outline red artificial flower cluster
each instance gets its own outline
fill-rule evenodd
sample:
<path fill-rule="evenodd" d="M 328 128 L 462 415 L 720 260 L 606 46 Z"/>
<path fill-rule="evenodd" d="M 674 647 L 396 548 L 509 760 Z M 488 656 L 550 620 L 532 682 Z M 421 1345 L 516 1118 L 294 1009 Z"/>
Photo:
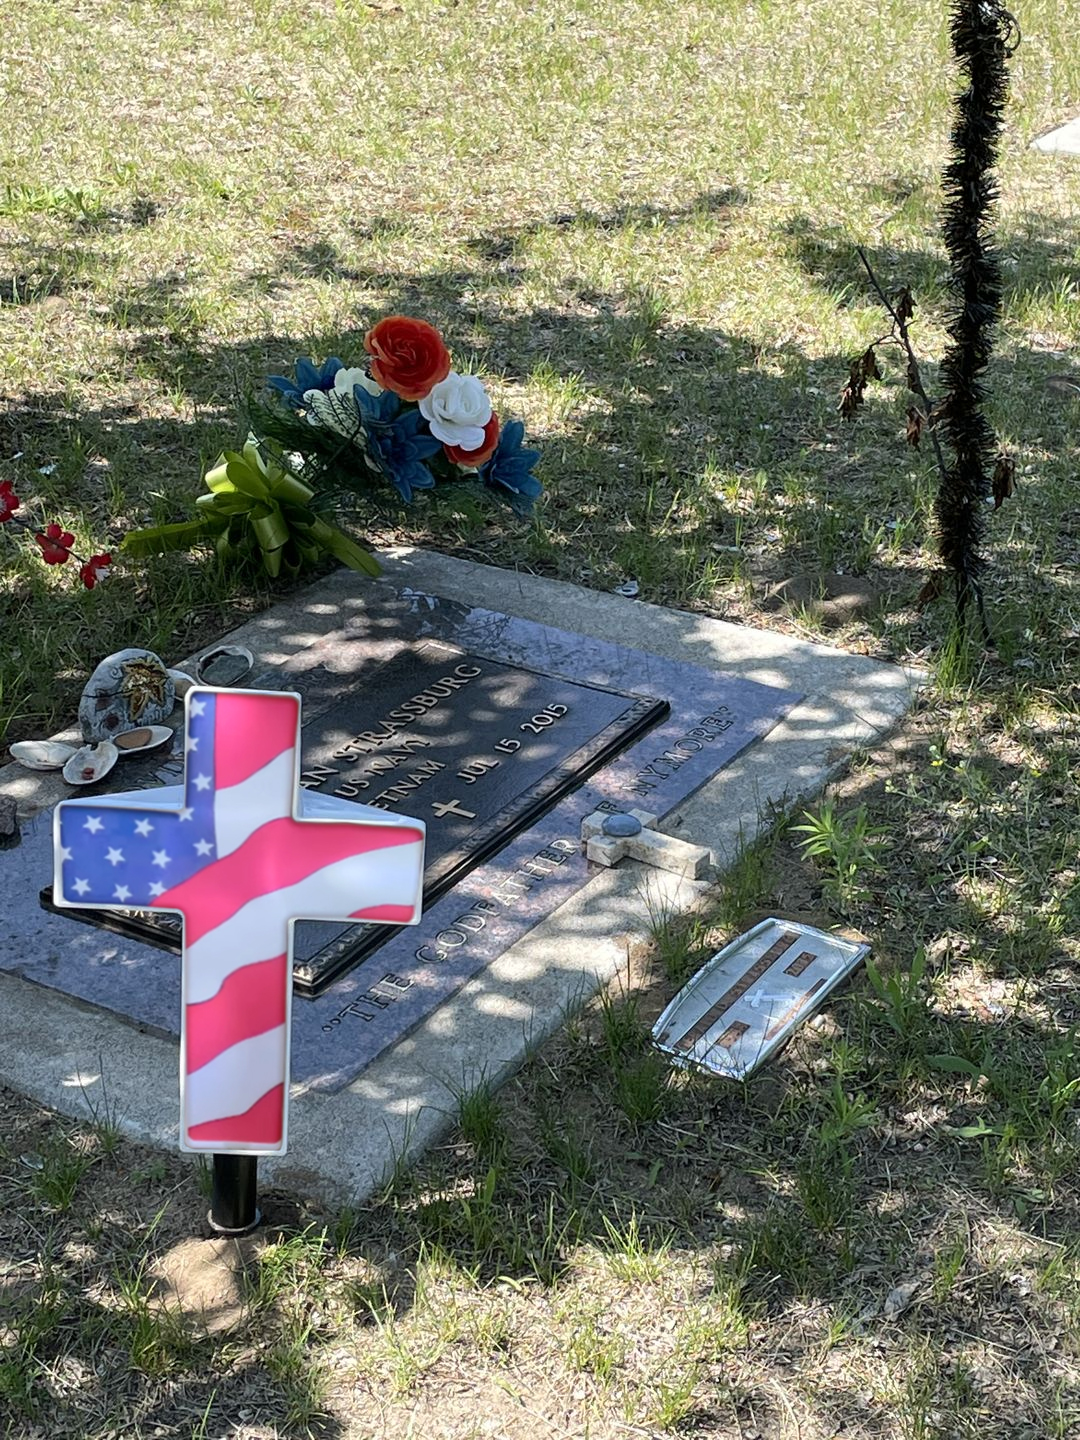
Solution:
<path fill-rule="evenodd" d="M 79 575 L 87 589 L 93 589 L 95 584 L 106 579 L 112 566 L 112 553 L 100 553 L 92 556 L 80 566 Z"/>
<path fill-rule="evenodd" d="M 71 556 L 71 548 L 74 543 L 74 536 L 71 532 L 63 531 L 59 524 L 53 523 L 47 526 L 44 532 L 35 532 L 34 539 L 40 548 L 43 560 L 49 565 L 65 563 Z"/>
<path fill-rule="evenodd" d="M 0 481 L 0 525 L 13 522 L 16 527 L 30 531 L 45 563 L 51 565 L 66 563 L 71 558 L 82 560 L 73 549 L 74 535 L 55 522 L 47 525 L 43 531 L 13 519 L 16 510 L 20 508 L 21 502 L 10 481 Z M 112 554 L 100 553 L 81 563 L 79 570 L 80 578 L 87 589 L 93 589 L 98 582 L 105 579 L 112 564 Z"/>
<path fill-rule="evenodd" d="M 2 481 L 0 485 L 0 524 L 7 523 L 12 517 L 15 511 L 20 507 L 21 501 L 15 493 L 11 481 Z"/>

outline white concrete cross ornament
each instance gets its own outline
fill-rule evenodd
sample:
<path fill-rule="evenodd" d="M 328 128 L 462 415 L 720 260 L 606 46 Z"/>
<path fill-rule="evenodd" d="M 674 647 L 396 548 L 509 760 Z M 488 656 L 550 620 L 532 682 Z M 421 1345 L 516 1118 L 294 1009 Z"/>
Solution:
<path fill-rule="evenodd" d="M 425 830 L 422 822 L 300 790 L 300 696 L 289 693 L 194 688 L 187 693 L 185 786 L 61 802 L 54 820 L 54 897 L 57 904 L 85 908 L 140 908 L 176 911 L 183 915 L 180 1148 L 185 1151 L 251 1155 L 284 1153 L 286 1146 L 293 929 L 296 918 L 414 925 L 421 915 Z"/>
<path fill-rule="evenodd" d="M 710 851 L 705 847 L 694 845 L 656 830 L 658 816 L 639 810 L 611 813 L 597 811 L 583 819 L 581 827 L 582 841 L 588 860 L 610 868 L 626 857 L 692 879 L 698 879 L 706 873 L 710 864 Z"/>

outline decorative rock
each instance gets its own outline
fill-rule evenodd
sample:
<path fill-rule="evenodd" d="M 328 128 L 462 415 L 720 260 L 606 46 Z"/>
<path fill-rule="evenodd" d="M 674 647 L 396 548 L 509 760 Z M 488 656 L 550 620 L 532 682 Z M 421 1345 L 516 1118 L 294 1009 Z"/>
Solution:
<path fill-rule="evenodd" d="M 9 796 L 0 795 L 0 849 L 12 848 L 19 843 L 20 836 L 15 800 Z"/>
<path fill-rule="evenodd" d="M 604 835 L 620 838 L 635 836 L 641 833 L 643 827 L 641 821 L 635 815 L 627 813 L 606 815 L 602 823 L 602 831 Z"/>
<path fill-rule="evenodd" d="M 99 741 L 140 726 L 160 723 L 171 713 L 175 702 L 175 685 L 161 659 L 150 650 L 130 648 L 106 657 L 93 672 L 83 692 L 78 712 L 84 738 L 89 741 Z"/>

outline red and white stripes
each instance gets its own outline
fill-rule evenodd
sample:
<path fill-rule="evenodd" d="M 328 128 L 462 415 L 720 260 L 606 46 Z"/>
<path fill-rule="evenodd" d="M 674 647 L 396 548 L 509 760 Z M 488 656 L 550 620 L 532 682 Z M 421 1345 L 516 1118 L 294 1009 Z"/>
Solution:
<path fill-rule="evenodd" d="M 288 1084 L 291 932 L 293 919 L 366 919 L 410 924 L 420 916 L 424 829 L 413 823 L 293 819 L 298 780 L 299 696 L 253 692 L 214 693 L 213 810 L 215 861 L 160 896 L 154 905 L 184 913 L 181 1148 L 275 1154 L 285 1148 L 285 1103 Z M 208 703 L 208 692 L 192 691 L 188 704 Z M 197 756 L 203 774 L 211 757 Z"/>

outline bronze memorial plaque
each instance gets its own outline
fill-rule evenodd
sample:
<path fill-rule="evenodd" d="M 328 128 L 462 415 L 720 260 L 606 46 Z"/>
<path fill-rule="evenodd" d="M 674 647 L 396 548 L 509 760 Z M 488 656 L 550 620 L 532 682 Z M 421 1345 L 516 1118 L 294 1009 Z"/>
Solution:
<path fill-rule="evenodd" d="M 490 857 L 620 751 L 668 714 L 668 702 L 558 677 L 470 653 L 437 640 L 415 639 L 341 694 L 341 676 L 305 675 L 301 783 L 305 788 L 426 821 L 428 838 L 424 896 L 425 910 L 474 867 Z M 397 932 L 385 927 L 300 921 L 293 950 L 296 993 L 312 997 Z M 171 914 L 64 910 L 67 914 L 179 952 L 180 920 Z M 280 688 L 292 688 L 283 676 Z"/>

